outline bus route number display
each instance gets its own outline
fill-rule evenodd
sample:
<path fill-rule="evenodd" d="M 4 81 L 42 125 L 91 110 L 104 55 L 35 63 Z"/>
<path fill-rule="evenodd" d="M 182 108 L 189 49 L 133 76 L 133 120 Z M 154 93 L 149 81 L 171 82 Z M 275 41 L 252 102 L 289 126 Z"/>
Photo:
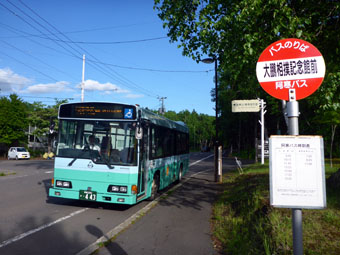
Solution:
<path fill-rule="evenodd" d="M 77 103 L 73 104 L 65 104 L 60 106 L 59 117 L 64 118 L 80 118 L 101 119 L 122 119 L 131 120 L 136 118 L 136 107 L 132 106 L 118 104 L 100 103 Z"/>
<path fill-rule="evenodd" d="M 271 136 L 269 144 L 270 148 L 270 202 L 273 207 L 292 208 L 321 209 L 326 208 L 325 172 L 324 167 L 323 142 L 323 138 L 319 136 Z"/>

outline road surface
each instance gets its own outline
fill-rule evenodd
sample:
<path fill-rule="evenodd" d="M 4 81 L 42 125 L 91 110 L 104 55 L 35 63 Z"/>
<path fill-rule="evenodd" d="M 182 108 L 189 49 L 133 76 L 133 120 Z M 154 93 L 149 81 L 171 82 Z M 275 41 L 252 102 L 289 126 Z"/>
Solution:
<path fill-rule="evenodd" d="M 0 208 L 0 255 L 27 254 L 76 254 L 90 246 L 99 238 L 109 232 L 147 205 L 149 202 L 145 201 L 132 206 L 119 205 L 71 200 L 66 200 L 58 198 L 48 198 L 48 192 L 53 174 L 53 161 L 31 160 L 23 161 L 9 160 L 1 160 L 0 165 L 0 172 L 15 173 L 0 177 L 0 195 L 1 199 Z M 191 167 L 185 178 L 188 178 L 196 173 L 207 170 L 206 160 L 212 161 L 213 157 L 200 162 L 200 160 L 212 154 L 206 153 L 196 153 L 191 155 Z M 149 213 L 142 217 L 150 217 Z M 167 213 L 166 209 L 161 213 Z"/>

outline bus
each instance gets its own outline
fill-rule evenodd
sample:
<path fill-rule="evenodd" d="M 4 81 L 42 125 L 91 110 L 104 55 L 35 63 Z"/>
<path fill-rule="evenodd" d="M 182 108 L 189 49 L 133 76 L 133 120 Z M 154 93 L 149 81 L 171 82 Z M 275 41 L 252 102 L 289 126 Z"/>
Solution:
<path fill-rule="evenodd" d="M 49 196 L 61 198 L 123 204 L 134 204 L 146 199 L 153 200 L 157 195 L 158 191 L 165 188 L 174 182 L 179 182 L 184 174 L 189 170 L 189 134 L 188 127 L 182 122 L 175 122 L 136 105 L 131 105 L 116 103 L 94 102 L 83 102 L 81 103 L 68 103 L 60 105 L 58 113 L 59 125 L 58 137 L 55 149 L 54 175 L 52 181 L 52 186 L 49 190 Z"/>

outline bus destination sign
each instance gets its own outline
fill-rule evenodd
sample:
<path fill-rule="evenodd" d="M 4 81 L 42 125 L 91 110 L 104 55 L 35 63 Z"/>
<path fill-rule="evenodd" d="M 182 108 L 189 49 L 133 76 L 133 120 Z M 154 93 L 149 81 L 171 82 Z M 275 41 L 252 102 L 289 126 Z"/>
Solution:
<path fill-rule="evenodd" d="M 124 119 L 129 120 L 136 119 L 136 110 L 135 106 L 131 106 L 119 104 L 101 103 L 76 103 L 72 104 L 65 104 L 60 106 L 59 118 L 73 118 L 106 119 Z"/>

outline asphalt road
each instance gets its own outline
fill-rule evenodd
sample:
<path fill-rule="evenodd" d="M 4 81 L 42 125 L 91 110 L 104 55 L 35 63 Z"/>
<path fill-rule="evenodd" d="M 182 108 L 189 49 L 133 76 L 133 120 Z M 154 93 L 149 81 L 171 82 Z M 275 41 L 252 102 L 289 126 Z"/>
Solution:
<path fill-rule="evenodd" d="M 0 255 L 12 254 L 76 254 L 116 227 L 149 203 L 144 201 L 136 205 L 130 206 L 115 205 L 103 203 L 95 203 L 54 198 L 48 198 L 48 192 L 53 174 L 53 161 L 30 160 L 26 161 L 15 161 L 1 160 L 0 165 L 0 172 L 11 173 L 16 173 L 0 177 Z M 203 163 L 199 162 L 191 166 L 187 177 L 205 169 Z M 210 155 L 206 153 L 191 154 L 191 164 Z M 149 217 L 147 213 L 144 217 Z"/>

